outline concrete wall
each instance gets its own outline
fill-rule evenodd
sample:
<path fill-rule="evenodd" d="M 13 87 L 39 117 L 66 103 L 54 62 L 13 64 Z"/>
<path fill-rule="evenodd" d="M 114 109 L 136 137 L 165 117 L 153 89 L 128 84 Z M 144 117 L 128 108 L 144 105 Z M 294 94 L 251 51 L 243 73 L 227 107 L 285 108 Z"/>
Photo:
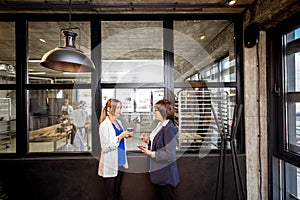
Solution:
<path fill-rule="evenodd" d="M 248 193 L 247 195 L 249 200 L 258 200 L 261 191 L 263 199 L 268 199 L 268 165 L 267 122 L 267 110 L 266 87 L 266 65 L 265 54 L 266 56 L 265 47 L 265 32 L 260 32 L 260 40 L 258 45 L 259 51 L 259 67 L 258 64 L 258 60 L 256 50 L 256 46 L 252 48 L 244 48 L 244 57 L 245 61 L 244 66 L 244 88 L 245 110 L 245 133 L 246 159 L 247 183 Z M 259 159 L 259 139 L 261 140 L 261 162 Z M 260 191 L 260 176 L 262 176 L 262 190 Z M 261 164 L 261 171 L 260 172 L 260 166 Z M 259 138 L 258 135 L 262 136 Z"/>

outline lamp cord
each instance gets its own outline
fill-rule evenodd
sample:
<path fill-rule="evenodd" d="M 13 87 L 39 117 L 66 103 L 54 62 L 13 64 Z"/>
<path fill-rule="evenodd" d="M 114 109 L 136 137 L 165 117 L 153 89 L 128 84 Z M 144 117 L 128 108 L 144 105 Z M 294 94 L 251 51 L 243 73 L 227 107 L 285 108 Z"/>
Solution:
<path fill-rule="evenodd" d="M 258 78 L 258 100 L 257 98 L 258 106 L 258 130 L 259 128 L 258 137 L 258 150 L 259 170 L 258 168 L 259 176 L 259 199 L 262 200 L 262 170 L 261 153 L 261 128 L 260 109 L 260 89 L 260 67 L 259 50 L 259 46 L 257 41 L 256 48 L 257 60 Z"/>
<path fill-rule="evenodd" d="M 71 20 L 72 6 L 72 0 L 70 0 L 69 3 L 69 27 L 71 30 Z"/>

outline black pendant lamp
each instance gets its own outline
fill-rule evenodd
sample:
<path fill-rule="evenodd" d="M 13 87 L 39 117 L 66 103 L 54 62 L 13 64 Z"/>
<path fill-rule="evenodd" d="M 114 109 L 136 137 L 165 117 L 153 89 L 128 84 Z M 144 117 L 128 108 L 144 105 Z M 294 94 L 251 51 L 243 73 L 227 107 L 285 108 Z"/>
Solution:
<path fill-rule="evenodd" d="M 61 30 L 64 37 L 64 46 L 62 47 L 58 47 L 54 49 L 49 51 L 42 57 L 41 62 L 40 64 L 45 67 L 50 69 L 67 72 L 90 72 L 94 70 L 95 70 L 95 68 L 94 64 L 90 58 L 88 57 L 81 51 L 75 47 L 75 40 L 77 36 L 77 33 L 73 32 L 72 28 L 71 27 L 71 0 L 70 0 L 69 7 L 69 21 L 70 25 L 68 29 Z"/>

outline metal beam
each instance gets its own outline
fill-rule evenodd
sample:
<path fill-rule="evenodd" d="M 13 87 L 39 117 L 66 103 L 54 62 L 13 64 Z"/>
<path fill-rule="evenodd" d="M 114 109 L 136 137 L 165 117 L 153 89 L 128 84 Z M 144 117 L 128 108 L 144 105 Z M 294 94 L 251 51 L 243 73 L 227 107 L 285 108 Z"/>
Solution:
<path fill-rule="evenodd" d="M 175 3 L 117 3 L 112 3 L 104 4 L 90 3 L 86 1 L 84 3 L 76 2 L 72 3 L 72 10 L 83 11 L 92 11 L 117 9 L 119 12 L 119 9 L 132 9 L 130 10 L 147 8 L 148 9 L 172 9 L 174 10 L 179 9 L 189 9 L 194 10 L 192 9 L 215 8 L 233 8 L 224 3 L 224 1 L 221 3 L 209 3 L 197 4 Z M 50 2 L 46 1 L 42 2 L 27 2 L 19 1 L 9 2 L 5 1 L 0 3 L 0 10 L 13 11 L 24 11 L 22 10 L 31 11 L 37 11 L 37 10 L 41 11 L 46 10 L 65 11 L 69 11 L 69 6 L 68 2 Z M 239 4 L 233 7 L 236 8 L 245 8 L 249 6 L 249 4 Z"/>

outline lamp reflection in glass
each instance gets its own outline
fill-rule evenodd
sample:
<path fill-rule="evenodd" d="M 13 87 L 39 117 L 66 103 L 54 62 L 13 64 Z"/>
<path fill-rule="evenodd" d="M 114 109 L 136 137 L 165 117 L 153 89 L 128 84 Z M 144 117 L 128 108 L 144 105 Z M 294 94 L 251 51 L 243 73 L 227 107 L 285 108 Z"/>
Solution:
<path fill-rule="evenodd" d="M 58 47 L 48 52 L 42 57 L 41 62 L 40 64 L 45 67 L 55 70 L 67 72 L 90 72 L 94 70 L 95 68 L 94 64 L 89 57 L 88 57 L 75 47 L 75 41 L 77 34 L 78 33 L 73 32 L 72 29 L 66 29 L 62 31 L 64 36 L 64 43 L 65 41 L 64 47 Z"/>

